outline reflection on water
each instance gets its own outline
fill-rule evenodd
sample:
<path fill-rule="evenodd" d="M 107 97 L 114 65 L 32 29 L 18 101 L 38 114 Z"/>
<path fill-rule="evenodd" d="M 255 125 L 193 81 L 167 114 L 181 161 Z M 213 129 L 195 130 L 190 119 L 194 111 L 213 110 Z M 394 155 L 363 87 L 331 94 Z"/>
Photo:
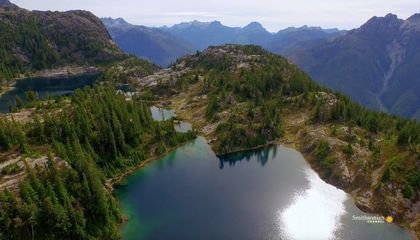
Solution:
<path fill-rule="evenodd" d="M 393 224 L 370 224 L 352 220 L 352 216 L 363 214 L 346 193 L 322 181 L 297 151 L 280 146 L 275 146 L 245 153 L 235 154 L 218 159 L 204 138 L 198 137 L 195 141 L 182 147 L 131 175 L 123 186 L 117 187 L 115 193 L 129 220 L 122 230 L 122 240 L 179 240 L 233 240 L 296 240 L 357 240 L 361 239 L 378 240 L 407 240 L 411 238 L 406 231 Z"/>
<path fill-rule="evenodd" d="M 227 164 L 232 167 L 238 162 L 245 161 L 249 162 L 251 158 L 252 159 L 255 158 L 258 163 L 262 166 L 266 165 L 269 159 L 272 159 L 276 157 L 277 152 L 277 148 L 267 147 L 257 150 L 242 152 L 240 152 L 219 157 L 220 165 L 219 163 L 219 168 L 222 169 L 224 168 L 225 164 Z"/>
<path fill-rule="evenodd" d="M 293 203 L 285 209 L 280 209 L 278 213 L 279 215 L 279 225 L 282 235 L 285 239 L 298 240 L 318 239 L 323 240 L 331 240 L 336 239 L 334 235 L 335 231 L 341 227 L 340 218 L 345 212 L 345 208 L 344 203 L 347 198 L 346 193 L 322 181 L 312 169 L 307 169 L 306 174 L 309 181 L 309 188 L 303 191 L 295 193 Z"/>

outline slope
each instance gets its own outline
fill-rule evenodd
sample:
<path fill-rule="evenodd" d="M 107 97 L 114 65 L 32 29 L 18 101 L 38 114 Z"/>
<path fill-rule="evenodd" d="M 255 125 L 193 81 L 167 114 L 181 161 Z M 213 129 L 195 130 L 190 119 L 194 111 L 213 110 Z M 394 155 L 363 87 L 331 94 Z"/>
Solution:
<path fill-rule="evenodd" d="M 398 19 L 396 15 L 389 14 L 384 17 L 374 17 L 359 28 L 351 31 L 347 34 L 331 41 L 319 44 L 303 51 L 292 54 L 292 59 L 315 79 L 324 85 L 340 91 L 347 94 L 360 103 L 373 109 L 385 111 L 402 116 L 413 118 L 419 118 L 420 104 L 420 73 L 415 66 L 419 64 L 420 28 L 419 15 L 414 15 L 406 20 Z"/>
<path fill-rule="evenodd" d="M 94 65 L 106 63 L 117 59 L 121 57 L 122 53 L 112 41 L 106 29 L 102 24 L 99 19 L 89 12 L 81 11 L 57 12 L 28 11 L 11 4 L 0 4 L 0 79 L 10 79 L 16 77 L 20 74 L 43 69 L 52 68 L 69 65 Z"/>
<path fill-rule="evenodd" d="M 179 57 L 192 52 L 196 49 L 193 44 L 176 37 L 171 34 L 156 28 L 149 28 L 142 26 L 137 26 L 129 24 L 122 19 L 102 18 L 102 21 L 105 25 L 112 36 L 113 40 L 126 52 L 149 60 L 161 66 L 167 66 Z"/>

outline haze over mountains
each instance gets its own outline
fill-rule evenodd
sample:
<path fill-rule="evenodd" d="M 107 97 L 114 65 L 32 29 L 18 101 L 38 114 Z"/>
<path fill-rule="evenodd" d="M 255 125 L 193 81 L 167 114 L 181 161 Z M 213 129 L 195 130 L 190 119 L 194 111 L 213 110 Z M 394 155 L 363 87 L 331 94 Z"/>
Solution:
<path fill-rule="evenodd" d="M 140 26 L 131 25 L 121 18 L 115 19 L 107 18 L 103 18 L 102 21 L 104 23 L 115 42 L 117 42 L 120 48 L 126 52 L 146 59 L 162 66 L 165 66 L 172 62 L 179 57 L 183 56 L 192 52 L 196 49 L 193 44 L 169 34 L 162 30 Z"/>
<path fill-rule="evenodd" d="M 420 19 L 419 14 L 414 15 L 406 20 L 401 20 L 395 15 L 390 14 L 384 17 L 374 17 L 357 29 L 349 31 L 341 31 L 337 29 L 326 29 L 304 26 L 299 28 L 291 27 L 275 33 L 270 33 L 259 23 L 253 22 L 244 27 L 231 27 L 225 26 L 218 21 L 210 22 L 202 22 L 196 21 L 180 23 L 170 27 L 153 28 L 132 25 L 120 18 L 116 19 L 107 18 L 102 20 L 115 41 L 124 51 L 147 59 L 162 66 L 166 66 L 185 54 L 201 50 L 209 46 L 230 43 L 260 45 L 272 52 L 288 57 L 307 72 L 317 81 L 326 86 L 347 94 L 355 100 L 372 109 L 384 111 L 406 117 L 420 119 L 420 68 L 416 67 L 420 64 Z"/>
<path fill-rule="evenodd" d="M 142 26 L 136 26 L 128 23 L 122 18 L 115 19 L 109 18 L 102 18 L 103 22 L 118 45 L 125 51 L 147 59 L 162 66 L 166 66 L 187 53 L 192 53 L 198 50 L 202 50 L 210 46 L 220 45 L 229 43 L 238 44 L 251 44 L 260 45 L 276 53 L 283 54 L 296 48 L 300 48 L 306 41 L 312 41 L 330 39 L 346 32 L 336 29 L 322 29 L 318 27 L 312 27 L 304 26 L 300 28 L 288 28 L 275 33 L 268 32 L 260 23 L 252 22 L 244 27 L 231 27 L 223 25 L 220 21 L 206 22 L 195 21 L 182 23 L 169 27 L 154 28 Z"/>

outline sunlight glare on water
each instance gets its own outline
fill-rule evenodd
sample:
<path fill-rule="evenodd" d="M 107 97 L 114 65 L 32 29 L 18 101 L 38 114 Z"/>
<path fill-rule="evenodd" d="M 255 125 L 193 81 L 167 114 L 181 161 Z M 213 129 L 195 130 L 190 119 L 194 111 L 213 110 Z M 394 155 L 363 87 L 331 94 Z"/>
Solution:
<path fill-rule="evenodd" d="M 313 239 L 315 238 L 321 240 L 335 240 L 334 236 L 334 232 L 340 228 L 340 218 L 345 212 L 345 208 L 344 203 L 347 198 L 346 194 L 342 190 L 338 189 L 333 186 L 326 183 L 321 179 L 317 175 L 313 170 L 307 169 L 305 173 L 310 184 L 310 187 L 302 192 L 297 192 L 291 205 L 282 211 L 279 209 L 278 218 L 279 227 L 282 237 L 288 240 L 302 240 Z"/>

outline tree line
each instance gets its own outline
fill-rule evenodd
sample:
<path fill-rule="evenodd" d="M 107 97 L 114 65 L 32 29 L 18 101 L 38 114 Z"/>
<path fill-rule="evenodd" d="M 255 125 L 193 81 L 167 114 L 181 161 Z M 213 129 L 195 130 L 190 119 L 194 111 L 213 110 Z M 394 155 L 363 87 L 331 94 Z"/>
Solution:
<path fill-rule="evenodd" d="M 104 188 L 106 179 L 124 172 L 128 167 L 136 165 L 148 158 L 164 152 L 168 149 L 195 137 L 194 132 L 183 133 L 175 132 L 173 120 L 158 122 L 153 120 L 148 105 L 139 101 L 126 101 L 124 97 L 116 94 L 114 89 L 106 87 L 86 88 L 82 90 L 77 90 L 71 98 L 71 104 L 54 113 L 46 114 L 26 124 L 0 119 L 0 146 L 3 151 L 17 148 L 23 153 L 29 154 L 40 146 L 49 146 L 51 155 L 46 166 L 33 169 L 27 165 L 28 179 L 22 181 L 17 192 L 4 191 L 0 193 L 0 239 L 119 239 L 118 226 L 121 222 L 121 215 L 112 194 Z M 52 153 L 64 160 L 58 162 Z"/>

